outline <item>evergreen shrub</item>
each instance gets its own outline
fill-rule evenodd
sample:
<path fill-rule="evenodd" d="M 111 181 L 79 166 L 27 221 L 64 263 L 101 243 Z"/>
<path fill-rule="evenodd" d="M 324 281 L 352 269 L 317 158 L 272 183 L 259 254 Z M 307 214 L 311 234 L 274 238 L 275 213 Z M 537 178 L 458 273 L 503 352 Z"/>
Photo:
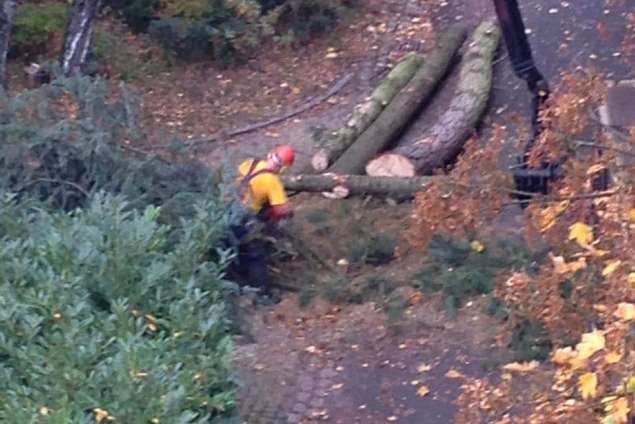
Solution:
<path fill-rule="evenodd" d="M 11 35 L 11 46 L 13 50 L 21 52 L 42 49 L 55 37 L 59 38 L 63 36 L 65 30 L 69 12 L 68 5 L 60 3 L 51 3 L 33 4 L 25 3 L 18 6 L 16 13 L 14 29 Z"/>
<path fill-rule="evenodd" d="M 169 163 L 156 156 L 139 155 L 124 146 L 146 140 L 136 122 L 134 96 L 123 86 L 117 88 L 100 79 L 66 78 L 14 97 L 0 98 L 0 252 L 0 422 L 15 423 L 45 422 L 58 423 L 83 423 L 106 422 L 109 416 L 121 423 L 205 423 L 233 408 L 234 386 L 229 360 L 230 344 L 224 294 L 236 288 L 223 277 L 230 253 L 222 248 L 225 225 L 219 186 L 210 170 L 177 154 L 178 142 L 173 143 L 173 158 Z"/>
<path fill-rule="evenodd" d="M 0 200 L 0 350 L 0 421 L 10 423 L 40 422 L 37 418 L 59 423 L 87 423 L 98 421 L 101 413 L 123 423 L 165 422 L 170 423 L 207 423 L 209 419 L 231 409 L 234 389 L 229 364 L 230 339 L 225 331 L 225 312 L 222 300 L 224 257 L 215 262 L 205 258 L 210 246 L 214 246 L 222 235 L 220 221 L 222 211 L 210 202 L 197 204 L 195 216 L 183 222 L 184 230 L 176 242 L 169 242 L 170 227 L 157 223 L 159 209 L 149 206 L 142 212 L 131 209 L 122 197 L 102 194 L 95 195 L 86 208 L 69 214 L 19 202 L 14 196 L 4 194 Z"/>

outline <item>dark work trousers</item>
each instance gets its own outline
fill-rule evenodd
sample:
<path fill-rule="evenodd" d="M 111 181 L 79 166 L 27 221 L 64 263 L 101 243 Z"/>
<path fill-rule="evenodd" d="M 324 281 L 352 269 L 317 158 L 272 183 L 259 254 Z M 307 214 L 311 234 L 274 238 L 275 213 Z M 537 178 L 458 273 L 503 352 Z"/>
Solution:
<path fill-rule="evenodd" d="M 266 240 L 261 236 L 264 234 L 255 234 L 253 220 L 255 218 L 251 217 L 243 220 L 240 224 L 231 226 L 230 229 L 234 238 L 238 242 L 237 251 L 237 257 L 232 265 L 231 270 L 234 277 L 243 285 L 251 286 L 260 289 L 262 294 L 269 294 L 270 290 L 270 283 L 267 265 L 267 254 L 268 248 Z"/>

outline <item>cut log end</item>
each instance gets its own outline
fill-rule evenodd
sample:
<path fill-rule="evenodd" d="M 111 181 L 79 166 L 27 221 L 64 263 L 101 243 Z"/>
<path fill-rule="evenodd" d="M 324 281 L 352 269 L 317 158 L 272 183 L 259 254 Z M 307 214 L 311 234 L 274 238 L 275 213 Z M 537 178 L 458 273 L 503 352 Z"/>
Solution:
<path fill-rule="evenodd" d="M 414 177 L 416 173 L 414 164 L 406 157 L 400 154 L 388 153 L 389 154 L 384 154 L 369 162 L 366 167 L 366 173 L 370 176 L 397 177 Z"/>
<path fill-rule="evenodd" d="M 326 152 L 321 150 L 314 154 L 311 160 L 311 164 L 313 169 L 317 172 L 322 172 L 328 168 L 329 164 L 328 156 Z"/>
<path fill-rule="evenodd" d="M 335 187 L 334 187 L 332 191 L 328 192 L 322 192 L 322 195 L 326 198 L 335 200 L 347 198 L 350 194 L 350 189 L 344 186 L 340 185 Z"/>

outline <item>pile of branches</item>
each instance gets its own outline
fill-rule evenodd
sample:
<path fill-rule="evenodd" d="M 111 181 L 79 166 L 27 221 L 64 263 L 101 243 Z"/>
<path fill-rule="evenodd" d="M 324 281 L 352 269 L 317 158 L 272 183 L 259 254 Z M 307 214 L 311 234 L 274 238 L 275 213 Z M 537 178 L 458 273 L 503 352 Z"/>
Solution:
<path fill-rule="evenodd" d="M 135 121 L 136 100 L 124 85 L 113 87 L 108 81 L 86 77 L 63 78 L 13 97 L 2 97 L 0 112 L 0 142 L 3 147 L 0 152 L 0 190 L 16 193 L 18 197 L 33 197 L 49 203 L 54 207 L 68 211 L 83 207 L 98 192 L 103 191 L 115 194 L 122 194 L 133 201 L 133 206 L 142 208 L 150 204 L 163 206 L 162 218 L 167 220 L 188 215 L 194 197 L 214 198 L 217 194 L 218 184 L 213 181 L 217 174 L 204 165 L 185 158 L 176 152 L 172 153 L 169 162 L 156 155 L 137 154 L 131 146 L 144 142 L 144 136 Z"/>

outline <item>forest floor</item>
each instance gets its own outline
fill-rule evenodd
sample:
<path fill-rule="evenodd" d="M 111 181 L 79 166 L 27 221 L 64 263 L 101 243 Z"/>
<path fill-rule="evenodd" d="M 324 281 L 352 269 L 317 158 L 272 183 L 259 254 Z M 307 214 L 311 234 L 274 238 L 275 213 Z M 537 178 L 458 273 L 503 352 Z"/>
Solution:
<path fill-rule="evenodd" d="M 318 296 L 302 308 L 301 294 L 287 292 L 276 306 L 253 307 L 244 299 L 251 342 L 237 338 L 235 361 L 241 383 L 238 407 L 241 423 L 294 423 L 320 421 L 338 423 L 381 423 L 392 422 L 426 424 L 453 422 L 462 376 L 485 376 L 491 371 L 491 365 L 512 361 L 512 353 L 505 347 L 502 322 L 485 314 L 484 298 L 475 298 L 464 306 L 455 320 L 448 320 L 438 296 L 420 296 L 412 287 L 412 278 L 423 262 L 423 252 L 405 250 L 389 265 L 358 270 L 355 275 L 381 275 L 408 302 L 398 320 L 391 318 L 385 299 L 371 299 L 359 304 L 328 301 Z M 146 126 L 161 126 L 196 139 L 282 114 L 327 91 L 330 85 L 350 72 L 354 78 L 339 93 L 306 112 L 271 126 L 235 138 L 201 145 L 194 154 L 211 165 L 235 163 L 247 157 L 263 156 L 275 143 L 292 143 L 299 151 L 298 170 L 307 164 L 313 148 L 312 133 L 316 127 L 337 128 L 355 104 L 367 95 L 398 58 L 409 51 L 425 51 L 433 44 L 434 36 L 453 21 L 463 21 L 473 27 L 481 19 L 493 15 L 493 5 L 487 0 L 439 1 L 375 0 L 331 34 L 297 49 L 271 47 L 268 54 L 249 60 L 245 65 L 227 70 L 212 69 L 206 64 L 189 65 L 153 76 L 144 89 Z M 592 67 L 610 81 L 634 78 L 632 64 L 622 51 L 626 5 L 622 2 L 569 2 L 554 0 L 535 0 L 521 3 L 537 66 L 554 86 L 563 72 Z M 333 263 L 348 256 L 351 241 L 379 230 L 400 238 L 408 223 L 410 204 L 372 198 L 372 209 L 365 198 L 332 202 L 306 193 L 293 198 L 301 238 Z M 530 99 L 523 82 L 514 76 L 503 48 L 496 62 L 492 100 L 480 127 L 486 130 L 494 123 L 528 123 Z M 308 286 L 318 283 L 305 271 L 312 266 L 300 260 L 277 267 L 281 279 Z M 416 137 L 442 112 L 450 97 L 446 95 L 436 99 L 402 137 Z M 522 215 L 514 208 L 499 223 L 505 230 L 522 228 Z M 304 224 L 309 214 L 326 213 L 326 225 L 316 230 Z M 451 87 L 456 77 L 453 73 L 444 84 Z M 508 153 L 512 153 L 517 144 L 510 142 Z"/>
<path fill-rule="evenodd" d="M 408 248 L 401 238 L 409 223 L 410 205 L 381 197 L 330 201 L 315 195 L 302 194 L 293 198 L 298 236 L 332 263 L 349 256 L 353 243 L 380 231 L 399 239 L 399 256 L 387 265 L 348 270 L 348 280 L 377 276 L 391 289 L 360 303 L 338 302 L 317 295 L 304 307 L 303 293 L 284 293 L 278 305 L 253 307 L 247 297 L 241 300 L 252 340 L 237 337 L 234 362 L 241 382 L 238 406 L 241 423 L 300 423 L 318 421 L 337 423 L 405 423 L 432 424 L 453 422 L 462 376 L 487 376 L 494 365 L 513 361 L 512 353 L 503 342 L 506 335 L 501 321 L 485 314 L 486 299 L 478 296 L 465 304 L 454 321 L 447 318 L 439 295 L 423 295 L 412 287 L 413 276 L 421 269 L 425 254 Z M 313 149 L 312 132 L 318 127 L 337 128 L 360 100 L 366 96 L 401 56 L 411 51 L 424 52 L 433 46 L 435 35 L 451 23 L 461 21 L 473 28 L 481 19 L 495 15 L 490 0 L 368 0 L 360 11 L 333 31 L 303 47 L 266 46 L 267 54 L 248 59 L 242 66 L 221 70 L 207 63 L 182 64 L 134 79 L 133 85 L 141 91 L 144 109 L 143 126 L 186 135 L 192 139 L 206 138 L 217 133 L 279 116 L 326 92 L 333 83 L 350 73 L 353 79 L 335 95 L 307 111 L 282 122 L 237 137 L 199 145 L 191 154 L 211 165 L 234 164 L 248 157 L 263 157 L 272 146 L 283 141 L 298 148 L 297 170 L 307 165 Z M 626 1 L 614 0 L 588 2 L 536 0 L 520 2 L 537 66 L 554 86 L 560 79 L 561 73 L 582 67 L 596 69 L 608 82 L 635 78 L 632 62 L 623 49 Z M 504 47 L 500 49 L 495 65 L 492 98 L 480 128 L 484 133 L 494 123 L 528 125 L 531 99 L 522 82 L 513 75 Z M 281 281 L 315 288 L 324 282 L 324 272 L 302 259 L 277 263 L 273 270 Z M 455 72 L 444 82 L 441 93 L 401 137 L 416 138 L 445 109 L 456 77 Z M 523 226 L 519 209 L 510 209 L 500 218 L 498 231 L 514 233 Z M 390 311 L 390 298 L 395 296 L 405 301 L 396 317 Z M 518 146 L 510 140 L 508 154 Z"/>
<path fill-rule="evenodd" d="M 246 298 L 244 311 L 253 341 L 237 340 L 234 360 L 241 383 L 238 406 L 241 423 L 299 423 L 319 421 L 338 423 L 405 423 L 432 424 L 453 422 L 462 376 L 491 376 L 492 365 L 514 360 L 505 343 L 505 325 L 485 313 L 485 298 L 476 298 L 464 305 L 455 321 L 447 318 L 439 296 L 420 296 L 412 287 L 413 276 L 421 267 L 424 253 L 405 249 L 396 260 L 382 267 L 366 267 L 353 275 L 382 276 L 408 302 L 399 318 L 391 317 L 386 299 L 376 298 L 357 304 L 328 301 L 317 296 L 305 307 L 297 293 L 284 294 L 280 303 L 266 307 L 252 307 Z M 145 92 L 146 125 L 161 125 L 197 139 L 207 137 L 222 129 L 230 129 L 278 116 L 327 91 L 333 83 L 352 71 L 353 79 L 336 95 L 308 111 L 277 124 L 235 138 L 202 145 L 194 154 L 211 165 L 237 162 L 247 157 L 262 156 L 276 143 L 292 143 L 299 152 L 298 170 L 306 165 L 313 149 L 312 130 L 321 125 L 336 129 L 358 101 L 364 98 L 388 71 L 391 64 L 408 51 L 427 51 L 437 33 L 456 20 L 475 26 L 480 19 L 493 15 L 493 6 L 489 0 L 437 1 L 370 0 L 358 15 L 329 35 L 298 49 L 271 47 L 268 55 L 251 59 L 242 67 L 220 71 L 203 64 L 190 65 L 154 77 Z M 577 67 L 594 68 L 609 81 L 633 78 L 633 68 L 621 51 L 626 7 L 623 3 L 534 0 L 521 4 L 537 66 L 554 86 L 564 71 L 574 71 Z M 293 198 L 300 237 L 332 263 L 348 255 L 352 241 L 379 230 L 400 238 L 408 223 L 410 204 L 372 198 L 373 209 L 365 199 L 332 201 L 305 194 Z M 494 123 L 527 123 L 531 100 L 522 82 L 513 75 L 503 47 L 496 61 L 492 100 L 480 127 L 487 129 Z M 450 97 L 446 95 L 435 99 L 402 137 L 416 137 L 442 112 Z M 278 266 L 281 280 L 292 280 L 297 285 L 320 284 L 305 271 L 313 266 L 299 260 Z M 516 209 L 508 211 L 499 223 L 506 230 L 522 228 L 522 214 Z M 317 229 L 305 224 L 308 215 L 326 213 L 328 223 Z M 453 73 L 444 84 L 451 87 L 456 77 Z M 509 154 L 514 152 L 515 143 L 510 141 Z"/>

